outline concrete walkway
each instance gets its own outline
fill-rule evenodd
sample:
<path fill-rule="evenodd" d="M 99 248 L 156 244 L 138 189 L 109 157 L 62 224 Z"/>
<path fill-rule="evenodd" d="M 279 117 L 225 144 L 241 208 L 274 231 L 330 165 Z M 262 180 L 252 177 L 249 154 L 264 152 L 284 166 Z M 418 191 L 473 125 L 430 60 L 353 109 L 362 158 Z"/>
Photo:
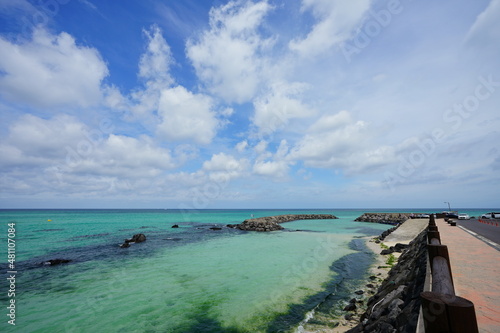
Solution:
<path fill-rule="evenodd" d="M 456 294 L 473 302 L 474 304 L 480 332 L 491 333 L 496 333 L 500 332 L 500 252 L 460 228 L 450 226 L 442 219 L 435 219 L 440 233 L 441 243 L 448 246 L 450 261 L 455 289 Z"/>
<path fill-rule="evenodd" d="M 383 243 L 388 246 L 393 246 L 397 243 L 405 244 L 409 244 L 413 239 L 426 229 L 429 223 L 429 218 L 425 219 L 408 219 L 403 223 L 393 232 L 386 237 Z"/>

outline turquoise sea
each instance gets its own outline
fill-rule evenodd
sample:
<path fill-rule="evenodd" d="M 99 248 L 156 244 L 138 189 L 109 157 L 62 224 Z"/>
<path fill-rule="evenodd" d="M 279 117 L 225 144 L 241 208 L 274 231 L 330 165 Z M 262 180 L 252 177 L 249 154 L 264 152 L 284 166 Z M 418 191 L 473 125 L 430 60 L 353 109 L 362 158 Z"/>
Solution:
<path fill-rule="evenodd" d="M 0 210 L 2 238 L 0 270 L 6 278 L 15 269 L 15 295 L 8 295 L 11 280 L 2 278 L 0 300 L 2 309 L 0 331 L 5 332 L 293 332 L 311 309 L 335 314 L 366 276 L 368 267 L 374 262 L 374 255 L 365 247 L 363 237 L 378 235 L 391 226 L 352 221 L 364 212 L 377 210 L 162 210 Z M 327 213 L 336 215 L 340 219 L 297 221 L 283 224 L 286 230 L 267 233 L 245 232 L 224 227 L 254 217 L 301 213 Z M 125 249 L 119 247 L 123 240 L 143 232 L 148 240 Z M 8 237 L 15 240 L 15 260 L 13 269 L 8 267 Z M 15 326 L 8 324 L 8 304 L 15 299 Z M 53 266 L 44 265 L 45 260 L 56 259 L 70 259 L 70 263 Z M 15 236 L 9 234 L 8 223 L 15 223 Z M 487 211 L 463 210 L 471 215 L 478 215 Z M 399 210 L 394 211 L 426 212 L 430 210 Z M 222 230 L 211 230 L 216 225 Z M 177 223 L 180 228 L 170 228 Z"/>

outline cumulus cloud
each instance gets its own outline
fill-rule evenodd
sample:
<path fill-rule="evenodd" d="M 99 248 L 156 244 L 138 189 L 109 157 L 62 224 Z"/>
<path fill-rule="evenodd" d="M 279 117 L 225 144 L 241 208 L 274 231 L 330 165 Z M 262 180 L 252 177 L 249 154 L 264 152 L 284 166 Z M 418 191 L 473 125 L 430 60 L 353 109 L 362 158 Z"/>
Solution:
<path fill-rule="evenodd" d="M 280 144 L 274 154 L 267 152 L 262 151 L 260 156 L 256 160 L 253 166 L 253 173 L 260 176 L 270 177 L 278 181 L 285 179 L 288 176 L 290 165 L 294 163 L 288 159 L 287 156 L 289 149 L 288 144 L 286 140 L 281 140 Z"/>
<path fill-rule="evenodd" d="M 353 120 L 349 112 L 343 111 L 336 114 L 323 115 L 313 124 L 312 124 L 307 132 L 294 146 L 288 156 L 292 160 L 301 160 L 306 166 L 320 168 L 342 169 L 349 173 L 356 173 L 369 171 L 386 164 L 394 161 L 394 148 L 389 146 L 382 146 L 378 147 L 370 141 L 370 130 L 366 122 Z"/>
<path fill-rule="evenodd" d="M 302 102 L 299 98 L 301 92 L 305 89 L 305 85 L 297 83 L 292 84 L 286 83 L 273 84 L 269 93 L 255 100 L 254 105 L 255 112 L 252 121 L 258 127 L 260 132 L 268 135 L 278 130 L 282 129 L 288 124 L 291 119 L 308 117 L 314 115 L 315 111 Z"/>
<path fill-rule="evenodd" d="M 352 121 L 351 114 L 347 111 L 343 110 L 336 114 L 327 114 L 322 116 L 310 127 L 309 131 L 311 132 L 320 133 L 328 131 L 333 131 L 342 127 L 349 125 Z"/>
<path fill-rule="evenodd" d="M 90 172 L 93 170 L 99 174 L 103 173 L 108 175 L 132 177 L 145 177 L 156 176 L 168 169 L 172 169 L 175 165 L 169 151 L 156 146 L 151 138 L 144 136 L 137 138 L 112 134 L 103 141 L 101 146 L 96 146 L 95 151 L 89 158 L 82 158 L 82 163 L 81 168 Z"/>
<path fill-rule="evenodd" d="M 302 11 L 311 11 L 317 22 L 312 28 L 306 37 L 293 40 L 289 43 L 289 48 L 294 51 L 303 56 L 314 56 L 326 51 L 332 47 L 350 38 L 356 28 L 360 25 L 370 6 L 370 0 L 351 1 L 335 0 L 302 0 Z"/>
<path fill-rule="evenodd" d="M 102 81 L 108 74 L 107 66 L 96 49 L 91 47 L 77 45 L 74 38 L 70 35 L 64 32 L 54 36 L 40 27 L 34 30 L 32 40 L 15 43 L 0 37 L 0 93 L 3 98 L 20 103 L 26 103 L 35 107 L 43 107 L 48 108 L 58 106 L 85 107 L 98 104 L 102 98 L 101 85 Z"/>
<path fill-rule="evenodd" d="M 220 181 L 226 182 L 232 179 L 242 176 L 247 168 L 248 161 L 245 159 L 237 159 L 230 155 L 223 153 L 219 153 L 213 155 L 210 160 L 204 162 L 202 169 L 209 173 L 209 177 L 211 180 Z"/>
<path fill-rule="evenodd" d="M 158 110 L 161 93 L 162 89 L 168 89 L 173 85 L 175 81 L 170 73 L 170 68 L 175 62 L 171 53 L 170 47 L 164 38 L 161 30 L 158 26 L 154 25 L 148 30 L 144 29 L 143 33 L 146 38 L 147 45 L 145 51 L 141 56 L 139 63 L 139 68 L 138 77 L 143 80 L 144 86 L 133 90 L 130 94 L 130 98 L 133 102 L 131 108 L 131 110 L 134 116 L 144 122 L 155 122 L 150 119 L 155 117 L 151 114 Z M 115 93 L 114 98 L 111 102 L 118 98 Z"/>
<path fill-rule="evenodd" d="M 289 168 L 288 164 L 284 161 L 257 161 L 254 165 L 253 172 L 257 175 L 269 177 L 277 179 L 280 179 L 284 177 L 288 174 Z"/>
<path fill-rule="evenodd" d="M 169 46 L 163 37 L 160 28 L 155 25 L 148 30 L 143 30 L 148 42 L 146 51 L 141 56 L 139 64 L 139 77 L 149 81 L 158 81 L 166 85 L 171 85 L 174 81 L 170 74 L 170 67 L 174 62 Z"/>
<path fill-rule="evenodd" d="M 158 113 L 161 118 L 161 122 L 158 126 L 157 133 L 168 140 L 173 141 L 188 141 L 200 144 L 207 144 L 211 142 L 216 133 L 218 122 L 213 107 L 213 102 L 210 97 L 202 94 L 194 94 L 190 92 L 182 86 L 179 86 L 169 89 L 162 90 L 159 104 Z"/>
<path fill-rule="evenodd" d="M 58 187 L 59 191 L 86 192 L 94 184 L 102 184 L 103 179 L 114 182 L 118 179 L 151 179 L 176 166 L 169 150 L 157 146 L 150 137 L 144 136 L 136 138 L 120 135 L 115 135 L 108 132 L 112 127 L 108 125 L 97 128 L 91 128 L 72 117 L 65 115 L 59 115 L 49 119 L 44 119 L 31 115 L 24 115 L 10 126 L 8 134 L 2 141 L 0 145 L 0 152 L 3 157 L 0 163 L 3 171 L 3 187 L 6 191 L 10 189 L 19 191 L 23 186 L 32 191 L 35 184 L 43 185 L 43 191 Z M 15 189 L 8 186 L 16 186 Z"/>
<path fill-rule="evenodd" d="M 246 140 L 244 140 L 240 142 L 235 146 L 235 148 L 239 153 L 243 153 L 246 149 L 248 146 L 248 141 Z"/>
<path fill-rule="evenodd" d="M 262 50 L 269 47 L 270 40 L 262 38 L 258 33 L 258 29 L 267 13 L 271 10 L 271 6 L 266 1 L 254 2 L 232 1 L 224 5 L 210 10 L 210 30 L 206 31 L 197 39 L 190 39 L 187 43 L 187 55 L 195 68 L 198 76 L 206 86 L 207 90 L 229 102 L 243 103 L 251 99 L 254 95 L 261 80 L 260 73 L 264 64 L 259 55 Z"/>
<path fill-rule="evenodd" d="M 32 115 L 26 114 L 20 118 L 10 126 L 8 136 L 1 141 L 0 148 L 2 158 L 0 163 L 4 166 L 8 167 L 25 166 L 45 166 L 61 160 L 64 156 L 65 152 L 65 146 L 77 146 L 79 141 L 85 138 L 84 134 L 88 132 L 86 126 L 73 117 L 65 115 L 60 115 L 48 120 L 43 119 Z"/>

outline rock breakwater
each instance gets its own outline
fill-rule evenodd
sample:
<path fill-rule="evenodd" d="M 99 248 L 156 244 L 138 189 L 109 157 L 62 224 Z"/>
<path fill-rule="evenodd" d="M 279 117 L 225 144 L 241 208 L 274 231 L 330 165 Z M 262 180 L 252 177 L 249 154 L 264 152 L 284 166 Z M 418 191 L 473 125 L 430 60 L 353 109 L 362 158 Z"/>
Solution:
<path fill-rule="evenodd" d="M 364 213 L 363 215 L 355 219 L 355 221 L 362 222 L 370 222 L 375 223 L 390 224 L 394 225 L 402 223 L 411 218 L 415 214 L 409 213 Z"/>
<path fill-rule="evenodd" d="M 251 231 L 258 231 L 263 232 L 279 230 L 285 229 L 279 224 L 298 220 L 337 219 L 337 217 L 333 215 L 329 214 L 287 214 L 285 215 L 281 215 L 248 219 L 239 224 L 235 225 L 229 225 L 227 226 L 236 228 L 240 230 Z"/>
<path fill-rule="evenodd" d="M 426 272 L 426 233 L 424 231 L 415 238 L 403 252 L 399 259 L 397 264 L 391 269 L 387 277 L 379 287 L 377 293 L 368 300 L 366 312 L 361 316 L 359 324 L 348 331 L 349 333 L 368 332 L 382 333 L 391 332 L 415 332 L 418 320 L 420 305 L 420 294 L 423 290 Z"/>

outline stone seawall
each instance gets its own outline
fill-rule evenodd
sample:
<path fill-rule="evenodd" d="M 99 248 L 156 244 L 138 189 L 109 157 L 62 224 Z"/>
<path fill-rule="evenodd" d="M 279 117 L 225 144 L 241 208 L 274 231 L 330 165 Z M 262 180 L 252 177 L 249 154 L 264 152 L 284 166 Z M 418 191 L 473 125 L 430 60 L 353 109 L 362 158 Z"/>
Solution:
<path fill-rule="evenodd" d="M 337 219 L 337 217 L 333 215 L 329 214 L 286 214 L 288 215 L 283 215 L 264 217 L 249 219 L 245 220 L 243 223 L 235 225 L 228 225 L 229 227 L 233 227 L 241 230 L 252 231 L 272 231 L 285 229 L 279 224 L 282 223 L 289 222 L 298 220 Z"/>
<path fill-rule="evenodd" d="M 417 325 L 421 302 L 420 301 L 420 294 L 423 290 L 425 281 L 427 257 L 426 244 L 426 232 L 424 231 L 417 236 L 409 245 L 407 249 L 403 250 L 403 254 L 399 258 L 398 263 L 391 269 L 387 277 L 379 287 L 377 293 L 368 300 L 366 312 L 361 316 L 359 324 L 348 331 L 349 333 L 370 332 L 390 333 L 394 332 L 415 332 Z"/>
<path fill-rule="evenodd" d="M 415 214 L 409 213 L 364 213 L 363 215 L 355 219 L 355 221 L 362 222 L 367 222 L 387 224 L 398 224 L 402 223 L 411 218 Z"/>

